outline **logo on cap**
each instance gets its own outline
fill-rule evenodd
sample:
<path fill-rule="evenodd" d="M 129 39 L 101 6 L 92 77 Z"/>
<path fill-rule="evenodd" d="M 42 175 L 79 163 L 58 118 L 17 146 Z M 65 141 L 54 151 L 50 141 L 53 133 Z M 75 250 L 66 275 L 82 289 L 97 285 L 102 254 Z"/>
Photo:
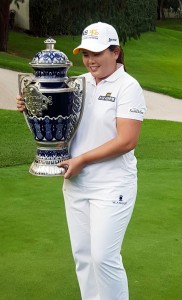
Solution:
<path fill-rule="evenodd" d="M 117 41 L 117 39 L 109 38 L 109 42 L 116 41 Z"/>
<path fill-rule="evenodd" d="M 91 38 L 98 39 L 99 31 L 98 33 L 97 29 L 93 29 L 95 28 L 91 29 L 87 30 L 89 29 L 87 29 L 83 31 L 83 38 Z"/>

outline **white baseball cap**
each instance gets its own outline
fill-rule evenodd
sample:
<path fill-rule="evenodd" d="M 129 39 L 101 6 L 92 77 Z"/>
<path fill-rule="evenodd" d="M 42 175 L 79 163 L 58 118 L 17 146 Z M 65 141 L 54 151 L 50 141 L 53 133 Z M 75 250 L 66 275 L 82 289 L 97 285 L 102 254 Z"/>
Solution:
<path fill-rule="evenodd" d="M 85 49 L 94 52 L 100 52 L 106 49 L 111 45 L 118 45 L 119 47 L 119 40 L 118 35 L 114 27 L 106 23 L 99 22 L 90 25 L 83 30 L 81 44 L 73 50 L 73 54 L 77 54 L 80 50 L 81 49 Z"/>

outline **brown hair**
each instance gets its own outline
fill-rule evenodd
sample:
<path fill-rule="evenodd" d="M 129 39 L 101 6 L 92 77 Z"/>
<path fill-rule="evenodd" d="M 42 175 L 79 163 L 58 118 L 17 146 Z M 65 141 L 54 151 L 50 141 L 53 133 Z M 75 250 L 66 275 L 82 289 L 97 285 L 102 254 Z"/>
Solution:
<path fill-rule="evenodd" d="M 125 72 L 126 70 L 124 62 L 124 54 L 123 49 L 119 46 L 115 45 L 111 45 L 107 48 L 112 52 L 116 49 L 114 48 L 118 48 L 120 51 L 119 55 L 116 61 L 118 63 L 123 64 Z"/>

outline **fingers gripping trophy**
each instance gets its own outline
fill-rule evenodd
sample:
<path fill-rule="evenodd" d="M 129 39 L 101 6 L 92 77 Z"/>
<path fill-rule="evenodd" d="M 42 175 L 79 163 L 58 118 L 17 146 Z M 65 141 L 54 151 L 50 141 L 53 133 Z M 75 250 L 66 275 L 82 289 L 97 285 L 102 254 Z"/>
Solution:
<path fill-rule="evenodd" d="M 71 141 L 76 131 L 81 119 L 84 104 L 85 94 L 85 81 L 84 77 L 67 77 L 67 71 L 72 64 L 64 53 L 58 50 L 54 49 L 55 40 L 49 38 L 44 42 L 46 45 L 46 49 L 39 52 L 34 56 L 30 64 L 34 70 L 34 74 L 19 74 L 18 76 L 19 92 L 25 102 L 24 116 L 28 126 L 32 133 L 37 146 L 37 152 L 34 160 L 30 167 L 29 172 L 34 175 L 41 176 L 51 176 L 64 175 L 65 169 L 56 166 L 60 162 L 70 158 L 69 150 Z"/>

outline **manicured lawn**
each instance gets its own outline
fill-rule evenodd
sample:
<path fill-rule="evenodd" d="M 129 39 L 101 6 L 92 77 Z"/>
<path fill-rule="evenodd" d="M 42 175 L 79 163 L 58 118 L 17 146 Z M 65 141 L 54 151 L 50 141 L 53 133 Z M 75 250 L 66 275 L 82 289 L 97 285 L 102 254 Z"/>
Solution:
<path fill-rule="evenodd" d="M 74 269 L 74 265 L 71 252 L 65 214 L 63 198 L 61 191 L 62 177 L 47 178 L 32 176 L 27 172 L 35 152 L 35 144 L 24 120 L 21 114 L 14 111 L 0 110 L 0 124 L 1 140 L 3 145 L 1 149 L 0 188 L 1 199 L 0 204 L 0 280 L 1 284 L 0 299 L 7 300 L 80 300 L 80 296 Z M 181 200 L 182 190 L 181 180 L 182 168 L 182 142 L 180 138 L 181 134 L 181 123 L 164 121 L 145 120 L 142 129 L 140 141 L 137 149 L 139 186 L 136 207 L 123 244 L 123 257 L 129 280 L 131 300 L 181 300 L 182 291 L 181 282 L 182 269 L 181 264 L 181 250 L 182 246 L 181 231 L 182 224 L 181 215 L 182 204 Z"/>
<path fill-rule="evenodd" d="M 0 238 L 1 242 L 0 253 L 0 280 L 1 284 L 0 295 L 0 299 L 7 300 L 37 300 L 80 299 L 69 241 L 63 201 L 61 194 L 62 178 L 44 178 L 34 177 L 28 174 L 28 166 L 27 166 L 9 167 L 0 169 L 0 179 L 1 183 L 0 190 L 1 197 L 0 208 Z"/>
<path fill-rule="evenodd" d="M 169 29 L 173 30 L 182 31 L 182 22 L 181 18 L 177 18 L 173 19 L 174 18 L 167 18 L 169 19 L 162 20 L 158 20 L 157 23 L 157 27 L 160 27 Z"/>
<path fill-rule="evenodd" d="M 5 110 L 0 110 L 0 137 L 1 141 L 0 162 L 0 168 L 2 167 L 18 165 L 29 163 L 33 160 L 35 153 L 35 143 L 33 139 L 32 135 L 27 126 L 24 119 L 23 115 L 17 111 Z"/>
<path fill-rule="evenodd" d="M 156 33 L 149 32 L 145 33 L 141 36 L 140 40 L 132 40 L 126 44 L 124 48 L 126 55 L 126 64 L 128 72 L 133 75 L 141 83 L 142 87 L 148 90 L 155 91 L 182 99 L 182 86 L 181 82 L 182 74 L 182 61 L 181 57 L 182 41 L 182 32 L 178 31 L 171 30 L 163 28 L 157 28 Z"/>

